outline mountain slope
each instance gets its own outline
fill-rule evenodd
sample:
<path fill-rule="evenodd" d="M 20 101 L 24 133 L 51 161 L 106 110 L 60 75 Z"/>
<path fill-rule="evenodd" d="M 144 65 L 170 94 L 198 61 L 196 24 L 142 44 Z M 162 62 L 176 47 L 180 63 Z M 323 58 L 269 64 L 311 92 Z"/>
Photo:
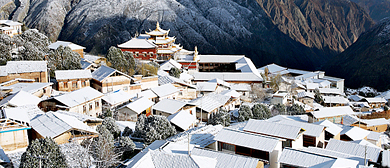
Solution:
<path fill-rule="evenodd" d="M 170 29 L 170 35 L 176 37 L 177 41 L 185 48 L 190 50 L 197 46 L 201 54 L 244 54 L 251 58 L 258 67 L 263 65 L 274 62 L 283 66 L 305 69 L 315 69 L 323 64 L 334 55 L 342 51 L 356 40 L 360 33 L 372 26 L 373 22 L 365 12 L 353 2 L 342 0 L 281 0 L 215 0 L 211 1 L 207 0 L 115 0 L 14 0 L 15 8 L 9 17 L 15 20 L 24 21 L 28 27 L 37 29 L 49 36 L 52 41 L 59 39 L 69 41 L 86 46 L 88 52 L 96 54 L 104 54 L 110 46 L 115 46 L 128 40 L 138 32 L 142 33 L 146 30 L 153 29 L 158 20 L 161 24 L 161 28 Z M 6 2 L 10 0 L 0 0 Z"/>
<path fill-rule="evenodd" d="M 374 21 L 379 22 L 380 20 L 390 16 L 390 0 L 351 0 L 356 3 L 360 6 L 364 8 Z"/>
<path fill-rule="evenodd" d="M 374 27 L 361 35 L 357 41 L 342 53 L 330 61 L 324 69 L 327 74 L 345 78 L 347 86 L 357 88 L 363 86 L 370 86 L 378 89 L 379 90 L 385 90 L 390 89 L 390 85 L 387 84 L 390 79 L 390 72 L 389 74 L 390 66 L 390 18 L 383 20 Z"/>

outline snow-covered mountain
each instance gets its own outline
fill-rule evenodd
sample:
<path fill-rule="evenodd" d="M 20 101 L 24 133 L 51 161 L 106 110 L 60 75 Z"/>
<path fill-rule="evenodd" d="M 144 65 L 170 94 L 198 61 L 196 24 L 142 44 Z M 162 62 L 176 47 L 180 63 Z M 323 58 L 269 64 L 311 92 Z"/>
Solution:
<path fill-rule="evenodd" d="M 0 0 L 3 7 L 7 5 L 16 7 L 8 16 L 11 19 L 25 22 L 28 27 L 38 29 L 48 35 L 52 41 L 58 39 L 71 41 L 87 47 L 87 51 L 96 54 L 104 54 L 110 46 L 119 44 L 128 40 L 137 33 L 142 33 L 146 30 L 153 29 L 158 20 L 162 28 L 170 30 L 170 35 L 175 36 L 179 42 L 187 49 L 192 49 L 197 45 L 201 54 L 244 54 L 248 56 L 259 66 L 274 62 L 284 66 L 305 69 L 314 69 L 322 64 L 335 54 L 343 50 L 348 46 L 365 30 L 372 26 L 373 22 L 367 14 L 354 3 L 346 0 L 301 0 L 291 1 L 285 0 L 281 1 L 271 0 L 176 0 L 17 0 L 13 1 L 7 0 Z M 6 19 L 8 8 L 1 8 L 0 12 Z"/>

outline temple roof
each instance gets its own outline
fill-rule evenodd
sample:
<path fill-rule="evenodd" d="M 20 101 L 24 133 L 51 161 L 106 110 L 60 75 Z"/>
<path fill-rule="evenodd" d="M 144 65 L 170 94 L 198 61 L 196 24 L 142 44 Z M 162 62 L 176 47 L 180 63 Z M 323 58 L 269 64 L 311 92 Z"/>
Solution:
<path fill-rule="evenodd" d="M 159 36 L 168 35 L 168 34 L 170 30 L 164 30 L 159 27 L 159 22 L 157 22 L 156 27 L 156 29 L 152 31 L 148 32 L 145 33 L 152 36 Z"/>
<path fill-rule="evenodd" d="M 132 38 L 132 39 L 122 44 L 119 44 L 118 47 L 121 48 L 141 48 L 143 49 L 156 48 L 157 46 L 145 39 Z"/>

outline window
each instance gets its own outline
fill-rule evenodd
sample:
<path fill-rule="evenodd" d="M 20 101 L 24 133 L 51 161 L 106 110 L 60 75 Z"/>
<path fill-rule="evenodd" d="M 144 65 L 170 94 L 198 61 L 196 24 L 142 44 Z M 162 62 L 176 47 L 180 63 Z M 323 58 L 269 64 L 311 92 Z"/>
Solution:
<path fill-rule="evenodd" d="M 77 83 L 75 82 L 72 83 L 72 88 L 77 88 Z"/>
<path fill-rule="evenodd" d="M 99 101 L 96 101 L 95 103 L 95 107 L 99 107 Z"/>
<path fill-rule="evenodd" d="M 86 110 L 86 105 L 83 105 L 83 111 L 85 114 Z"/>
<path fill-rule="evenodd" d="M 226 150 L 231 151 L 235 151 L 235 146 L 233 145 L 220 142 L 219 142 L 221 151 Z"/>
<path fill-rule="evenodd" d="M 84 81 L 82 81 L 82 87 L 85 87 L 86 86 L 86 82 Z"/>
<path fill-rule="evenodd" d="M 39 82 L 39 78 L 35 78 L 35 82 Z"/>
<path fill-rule="evenodd" d="M 191 109 L 190 112 L 191 116 L 193 114 Z"/>
<path fill-rule="evenodd" d="M 64 88 L 68 88 L 68 83 L 66 82 L 64 83 L 62 84 L 64 84 Z"/>
<path fill-rule="evenodd" d="M 93 106 L 91 102 L 89 105 L 89 110 L 92 110 L 93 108 Z"/>

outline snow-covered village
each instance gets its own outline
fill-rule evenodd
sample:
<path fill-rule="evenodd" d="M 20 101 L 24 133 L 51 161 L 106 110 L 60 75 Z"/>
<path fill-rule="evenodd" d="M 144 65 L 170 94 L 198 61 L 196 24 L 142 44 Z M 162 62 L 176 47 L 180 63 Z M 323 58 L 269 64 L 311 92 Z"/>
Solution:
<path fill-rule="evenodd" d="M 59 40 L 51 42 L 47 36 L 36 29 L 28 29 L 21 23 L 9 20 L 1 20 L 0 49 L 1 60 L 0 73 L 0 167 L 8 168 L 55 167 L 75 167 L 161 168 L 165 167 L 190 168 L 304 168 L 312 167 L 353 168 L 390 167 L 390 112 L 389 107 L 390 91 L 380 92 L 370 86 L 352 90 L 345 86 L 345 79 L 327 75 L 325 71 L 316 71 L 286 67 L 273 63 L 258 67 L 246 55 L 214 55 L 204 54 L 197 48 L 184 48 L 170 32 L 157 22 L 149 29 L 137 34 L 128 41 L 109 47 L 105 55 L 96 55 L 85 52 L 85 45 Z"/>

